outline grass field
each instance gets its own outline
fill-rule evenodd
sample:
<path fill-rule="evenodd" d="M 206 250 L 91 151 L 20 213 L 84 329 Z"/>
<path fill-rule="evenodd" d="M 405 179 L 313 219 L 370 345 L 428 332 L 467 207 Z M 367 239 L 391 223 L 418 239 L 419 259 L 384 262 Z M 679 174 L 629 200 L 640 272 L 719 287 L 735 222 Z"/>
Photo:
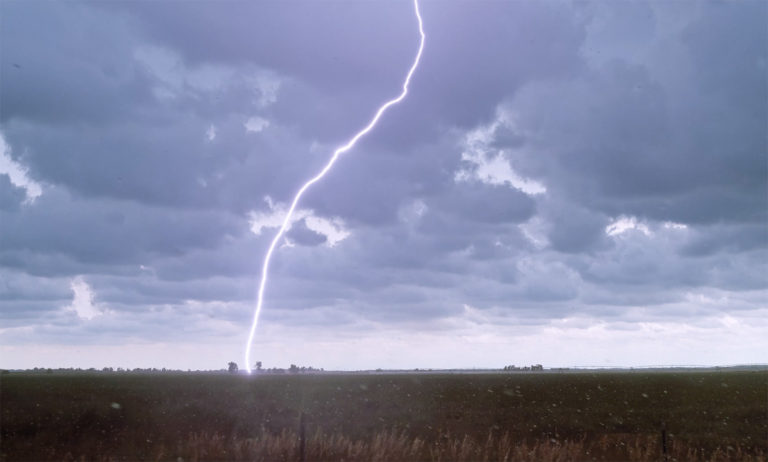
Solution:
<path fill-rule="evenodd" d="M 189 373 L 111 373 L 47 374 L 13 373 L 0 377 L 0 456 L 4 460 L 322 460 L 663 460 L 662 428 L 666 435 L 666 451 L 668 460 L 765 460 L 768 453 L 768 371 L 656 372 L 628 372 L 598 372 L 478 374 L 380 374 L 244 375 Z"/>

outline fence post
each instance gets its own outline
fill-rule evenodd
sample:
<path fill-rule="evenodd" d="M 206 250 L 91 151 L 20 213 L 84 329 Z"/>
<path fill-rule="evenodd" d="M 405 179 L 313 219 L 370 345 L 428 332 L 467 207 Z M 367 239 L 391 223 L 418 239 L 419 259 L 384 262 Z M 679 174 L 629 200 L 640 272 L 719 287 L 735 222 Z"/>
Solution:
<path fill-rule="evenodd" d="M 306 444 L 305 421 L 305 415 L 303 411 L 300 414 L 300 420 L 299 425 L 300 423 L 299 436 L 299 458 L 300 462 L 306 462 L 306 452 L 305 448 Z"/>

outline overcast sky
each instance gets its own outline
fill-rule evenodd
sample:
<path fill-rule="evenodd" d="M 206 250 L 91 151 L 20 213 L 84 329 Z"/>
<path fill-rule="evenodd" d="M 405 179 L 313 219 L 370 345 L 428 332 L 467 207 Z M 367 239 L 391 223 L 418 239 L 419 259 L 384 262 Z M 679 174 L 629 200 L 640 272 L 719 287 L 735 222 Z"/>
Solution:
<path fill-rule="evenodd" d="M 380 124 L 303 197 L 293 226 L 276 251 L 252 356 L 268 367 L 297 364 L 330 369 L 488 367 L 540 363 L 549 366 L 718 365 L 768 362 L 768 308 L 767 5 L 765 1 L 607 2 L 425 2 L 421 5 L 427 44 L 405 101 L 387 111 Z M 0 367 L 123 367 L 222 368 L 231 360 L 242 363 L 263 255 L 296 189 L 323 166 L 333 151 L 367 123 L 379 105 L 398 94 L 420 40 L 412 3 L 405 1 L 52 2 L 4 0 L 0 13 Z"/>

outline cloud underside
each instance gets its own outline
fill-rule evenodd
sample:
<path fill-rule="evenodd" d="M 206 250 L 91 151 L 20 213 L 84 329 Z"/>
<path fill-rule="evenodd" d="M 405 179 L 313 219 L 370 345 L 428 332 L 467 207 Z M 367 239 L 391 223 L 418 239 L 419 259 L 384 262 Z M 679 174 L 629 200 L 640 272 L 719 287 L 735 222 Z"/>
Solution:
<path fill-rule="evenodd" d="M 737 329 L 768 306 L 768 175 L 766 171 L 766 3 L 746 2 L 540 4 L 532 2 L 422 5 L 428 42 L 408 94 L 352 152 L 344 154 L 330 174 L 307 192 L 273 262 L 264 313 L 266 325 L 320 328 L 352 337 L 384 332 L 473 335 L 529 326 L 548 336 L 566 321 L 570 333 L 602 328 L 653 331 L 645 322 L 671 329 Z M 331 152 L 369 119 L 377 105 L 396 94 L 416 50 L 418 36 L 410 3 L 366 2 L 338 7 L 331 4 L 231 3 L 60 3 L 12 2 L 4 5 L 0 28 L 5 49 L 0 59 L 0 298 L 3 344 L 56 344 L 229 338 L 247 333 L 262 257 L 298 186 L 322 168 Z"/>

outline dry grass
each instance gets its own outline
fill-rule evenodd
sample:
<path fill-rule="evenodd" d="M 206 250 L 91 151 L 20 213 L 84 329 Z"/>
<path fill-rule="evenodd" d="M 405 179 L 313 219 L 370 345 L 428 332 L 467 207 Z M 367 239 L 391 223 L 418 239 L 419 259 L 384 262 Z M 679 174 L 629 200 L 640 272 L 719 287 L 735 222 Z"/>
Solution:
<path fill-rule="evenodd" d="M 319 431 L 306 439 L 302 459 L 301 438 L 294 432 L 285 430 L 278 434 L 263 434 L 253 438 L 228 438 L 218 434 L 199 433 L 190 435 L 188 439 L 173 448 L 161 447 L 152 458 L 157 461 L 197 462 L 206 461 L 345 461 L 349 462 L 360 461 L 380 462 L 389 461 L 475 462 L 510 461 L 558 462 L 563 461 L 734 461 L 766 461 L 766 454 L 745 451 L 738 447 L 718 447 L 712 451 L 691 447 L 682 442 L 670 441 L 666 460 L 658 438 L 653 436 L 607 435 L 592 443 L 584 439 L 573 441 L 518 441 L 508 433 L 497 436 L 491 434 L 484 440 L 478 441 L 468 436 L 455 437 L 445 434 L 433 443 L 394 430 L 381 432 L 369 439 L 355 440 L 340 434 L 326 434 Z M 100 459 L 107 461 L 119 459 L 106 456 Z M 68 460 L 88 460 L 72 457 Z"/>
<path fill-rule="evenodd" d="M 742 460 L 765 461 L 768 450 L 768 416 L 765 412 L 765 393 L 768 377 L 765 372 L 715 372 L 699 373 L 450 374 L 267 376 L 247 377 L 228 374 L 10 374 L 0 379 L 0 461 L 119 461 L 235 461 L 239 460 L 302 461 L 299 429 L 305 427 L 304 460 L 393 461 L 548 461 L 571 460 L 610 461 L 664 460 L 660 430 L 667 429 L 667 460 Z"/>

